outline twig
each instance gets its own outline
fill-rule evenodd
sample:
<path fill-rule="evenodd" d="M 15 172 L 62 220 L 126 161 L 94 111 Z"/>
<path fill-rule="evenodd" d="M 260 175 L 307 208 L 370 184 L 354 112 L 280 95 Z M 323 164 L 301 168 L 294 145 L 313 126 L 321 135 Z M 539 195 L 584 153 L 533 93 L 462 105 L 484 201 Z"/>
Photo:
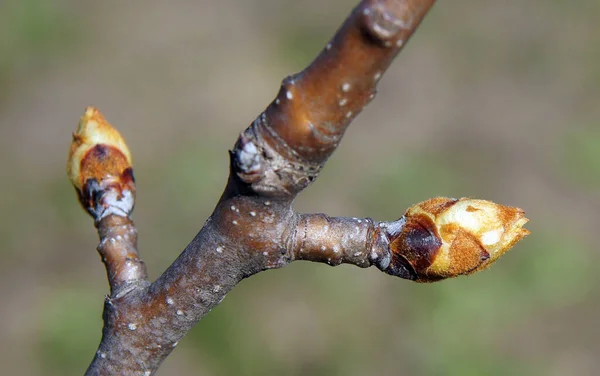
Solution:
<path fill-rule="evenodd" d="M 435 198 L 413 206 L 396 222 L 383 222 L 354 218 L 332 218 L 322 214 L 297 214 L 291 205 L 297 194 L 314 180 L 328 158 L 338 145 L 348 125 L 375 95 L 375 86 L 395 56 L 406 43 L 432 5 L 434 0 L 365 0 L 358 5 L 315 61 L 303 71 L 285 79 L 277 97 L 239 138 L 231 152 L 231 169 L 228 184 L 211 217 L 175 262 L 151 285 L 136 247 L 136 230 L 130 218 L 135 196 L 131 157 L 123 138 L 92 108 L 87 109 L 74 136 L 68 163 L 68 172 L 83 206 L 94 218 L 101 240 L 98 250 L 106 266 L 111 293 L 105 300 L 103 337 L 87 375 L 152 375 L 183 336 L 241 280 L 263 270 L 281 267 L 294 260 L 307 260 L 335 265 L 348 263 L 363 267 L 375 266 L 388 274 L 420 282 L 431 282 L 470 273 L 487 267 L 526 234 L 524 211 L 480 200 Z"/>

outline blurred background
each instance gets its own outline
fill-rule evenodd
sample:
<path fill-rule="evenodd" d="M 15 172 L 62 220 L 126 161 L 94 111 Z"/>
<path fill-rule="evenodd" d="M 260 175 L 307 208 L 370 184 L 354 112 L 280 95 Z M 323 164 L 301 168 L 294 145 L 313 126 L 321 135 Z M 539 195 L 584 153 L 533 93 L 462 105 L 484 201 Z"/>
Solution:
<path fill-rule="evenodd" d="M 390 277 L 373 269 L 300 263 L 246 279 L 185 337 L 157 374 L 170 375 L 594 375 L 600 366 L 600 287 L 597 276 L 600 199 L 600 4 L 597 0 L 551 1 L 543 0 L 458 0 L 439 2 L 380 83 L 378 98 L 357 118 L 318 181 L 298 198 L 297 210 L 394 221 L 411 205 L 433 196 L 476 197 L 526 209 L 532 234 L 487 272 L 431 285 L 420 285 Z M 104 268 L 96 252 L 97 238 L 91 219 L 82 211 L 66 178 L 65 165 L 70 138 L 86 106 L 93 104 L 124 134 L 133 153 L 139 193 L 134 217 L 139 229 L 141 253 L 154 280 L 177 256 L 203 224 L 221 194 L 228 172 L 228 147 L 274 97 L 284 76 L 302 69 L 320 51 L 357 0 L 206 0 L 148 1 L 4 0 L 0 6 L 0 235 L 2 304 L 0 310 L 0 362 L 5 375 L 82 375 L 100 342 L 102 299 L 108 291 Z"/>

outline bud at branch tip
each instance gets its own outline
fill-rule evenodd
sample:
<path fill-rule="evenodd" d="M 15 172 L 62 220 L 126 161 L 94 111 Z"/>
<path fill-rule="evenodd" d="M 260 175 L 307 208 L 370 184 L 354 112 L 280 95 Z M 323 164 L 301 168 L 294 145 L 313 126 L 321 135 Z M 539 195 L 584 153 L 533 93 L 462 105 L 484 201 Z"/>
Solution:
<path fill-rule="evenodd" d="M 447 278 L 470 274 L 485 269 L 530 232 L 522 227 L 528 220 L 524 215 L 524 211 L 518 208 L 504 206 L 488 201 L 468 198 L 454 199 L 437 197 L 417 204 L 408 209 L 404 216 L 398 221 L 382 225 L 382 229 L 389 241 L 389 245 L 392 256 L 390 264 L 384 269 L 388 273 L 421 282 L 432 282 Z"/>
<path fill-rule="evenodd" d="M 75 132 L 74 132 L 67 163 L 67 173 L 70 180 L 76 190 L 81 204 L 97 221 L 110 214 L 129 216 L 133 208 L 135 200 L 135 186 L 133 174 L 131 154 L 121 134 L 107 122 L 97 109 L 93 107 L 88 107 L 83 115 Z"/>

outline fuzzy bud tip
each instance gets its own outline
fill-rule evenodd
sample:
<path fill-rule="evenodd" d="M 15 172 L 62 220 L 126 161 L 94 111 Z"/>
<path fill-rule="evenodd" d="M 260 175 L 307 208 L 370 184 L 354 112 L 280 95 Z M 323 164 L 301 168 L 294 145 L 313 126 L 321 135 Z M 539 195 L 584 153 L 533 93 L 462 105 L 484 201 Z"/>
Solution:
<path fill-rule="evenodd" d="M 67 164 L 67 174 L 78 194 L 80 202 L 89 213 L 98 220 L 109 214 L 129 215 L 133 208 L 135 195 L 135 187 L 133 174 L 131 153 L 120 133 L 108 123 L 96 108 L 88 107 L 82 117 L 76 130 L 73 134 L 73 139 L 70 148 Z"/>
<path fill-rule="evenodd" d="M 393 274 L 397 271 L 403 271 L 403 275 L 408 275 L 417 282 L 432 282 L 461 275 L 471 274 L 477 271 L 485 269 L 530 232 L 522 227 L 529 221 L 524 215 L 524 211 L 518 208 L 504 206 L 483 200 L 466 198 L 457 199 L 445 198 L 434 198 L 415 205 L 409 209 L 401 220 L 403 226 L 387 226 L 396 231 L 388 231 L 392 260 L 388 273 Z"/>

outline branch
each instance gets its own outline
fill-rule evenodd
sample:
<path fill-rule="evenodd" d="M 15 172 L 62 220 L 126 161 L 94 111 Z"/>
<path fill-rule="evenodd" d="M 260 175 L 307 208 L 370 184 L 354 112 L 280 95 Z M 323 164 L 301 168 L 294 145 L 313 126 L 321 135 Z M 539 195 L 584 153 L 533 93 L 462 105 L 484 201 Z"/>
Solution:
<path fill-rule="evenodd" d="M 321 214 L 310 214 L 300 215 L 300 221 L 295 233 L 292 250 L 295 259 L 323 262 L 333 265 L 347 263 L 362 267 L 374 265 L 386 273 L 419 282 L 433 282 L 447 278 L 470 274 L 487 267 L 530 232 L 522 228 L 527 221 L 521 209 L 502 206 L 488 201 L 464 198 L 460 199 L 434 198 L 413 206 L 398 221 L 374 223 L 371 219 L 345 218 L 331 218 Z"/>
<path fill-rule="evenodd" d="M 354 10 L 317 58 L 303 71 L 284 79 L 277 97 L 240 137 L 234 149 L 234 169 L 238 177 L 260 195 L 284 197 L 290 199 L 314 180 L 325 162 L 337 147 L 348 125 L 376 95 L 375 86 L 391 63 L 416 29 L 434 1 L 371 0 L 361 2 Z"/>
<path fill-rule="evenodd" d="M 87 109 L 73 138 L 67 170 L 84 208 L 94 219 L 100 238 L 99 252 L 106 267 L 111 293 L 105 300 L 103 337 L 97 352 L 88 370 L 87 375 L 152 375 L 184 335 L 242 279 L 264 270 L 281 267 L 296 259 L 333 264 L 348 263 L 363 267 L 375 266 L 388 274 L 420 282 L 430 282 L 483 270 L 529 232 L 521 227 L 527 222 L 522 210 L 498 205 L 484 200 L 435 198 L 413 206 L 396 222 L 377 222 L 371 219 L 334 218 L 321 214 L 299 214 L 293 210 L 292 203 L 297 194 L 315 179 L 328 158 L 338 145 L 349 123 L 375 95 L 375 85 L 431 7 L 433 0 L 364 0 L 355 9 L 315 61 L 303 71 L 285 79 L 277 97 L 238 139 L 231 153 L 231 169 L 227 186 L 213 213 L 200 231 L 174 263 L 154 282 L 150 283 L 136 247 L 136 230 L 130 216 L 135 200 L 135 187 L 130 153 L 121 135 L 93 108 Z"/>
<path fill-rule="evenodd" d="M 106 268 L 112 296 L 119 296 L 123 291 L 136 284 L 148 281 L 145 265 L 139 257 L 137 249 L 137 231 L 129 216 L 132 212 L 135 200 L 135 185 L 131 160 L 131 154 L 124 140 L 117 130 L 110 126 L 96 109 L 89 107 L 85 112 L 73 137 L 67 167 L 67 173 L 75 188 L 82 206 L 94 219 L 101 240 L 98 249 Z"/>

